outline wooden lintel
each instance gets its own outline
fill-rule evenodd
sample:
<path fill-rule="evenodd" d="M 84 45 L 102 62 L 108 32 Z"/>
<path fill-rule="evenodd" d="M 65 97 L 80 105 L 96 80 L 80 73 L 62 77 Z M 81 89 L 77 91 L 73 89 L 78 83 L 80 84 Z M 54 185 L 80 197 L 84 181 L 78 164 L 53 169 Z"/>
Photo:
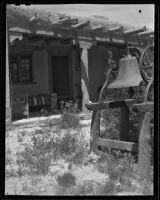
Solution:
<path fill-rule="evenodd" d="M 111 28 L 107 31 L 109 32 L 113 32 L 111 33 L 119 31 L 123 31 L 123 27 L 121 26 L 117 27 Z"/>
<path fill-rule="evenodd" d="M 85 26 L 88 26 L 89 25 L 89 21 L 85 21 L 78 24 L 74 25 L 71 26 L 73 30 L 76 29 L 81 28 Z"/>
<path fill-rule="evenodd" d="M 135 29 L 131 29 L 123 32 L 123 34 L 129 35 L 130 34 L 134 34 L 142 32 L 146 30 L 146 27 L 145 26 L 140 28 Z"/>
<path fill-rule="evenodd" d="M 139 110 L 141 112 L 150 112 L 154 111 L 154 102 L 144 102 L 146 103 L 136 104 L 132 104 L 131 108 L 134 109 Z"/>
<path fill-rule="evenodd" d="M 32 37 L 28 37 L 28 42 L 31 43 L 37 42 L 41 41 L 45 39 L 45 37 L 35 36 L 30 36 Z"/>
<path fill-rule="evenodd" d="M 47 45 L 52 44 L 56 42 L 59 42 L 61 40 L 58 38 L 47 38 L 49 39 L 45 39 L 45 42 Z"/>
<path fill-rule="evenodd" d="M 138 36 L 140 36 L 153 35 L 154 33 L 154 31 L 152 30 L 148 30 L 150 31 L 141 32 L 143 33 L 138 33 Z"/>
<path fill-rule="evenodd" d="M 66 18 L 59 20 L 56 21 L 52 21 L 52 25 L 55 25 L 64 23 L 69 21 L 69 17 L 67 18 Z"/>
<path fill-rule="evenodd" d="M 104 27 L 105 26 L 99 25 L 97 26 L 95 26 L 90 29 L 93 31 L 102 30 Z"/>
<path fill-rule="evenodd" d="M 133 99 L 128 99 L 124 101 L 111 101 L 100 103 L 90 103 L 86 104 L 87 109 L 94 110 L 98 110 L 110 108 L 116 108 L 125 106 L 129 106 L 133 104 L 134 102 L 135 104 L 135 100 Z"/>
<path fill-rule="evenodd" d="M 116 149 L 130 151 L 134 152 L 138 152 L 138 144 L 132 142 L 120 141 L 116 140 L 106 139 L 99 138 L 97 141 L 97 145 L 99 146 L 103 146 L 104 147 Z"/>

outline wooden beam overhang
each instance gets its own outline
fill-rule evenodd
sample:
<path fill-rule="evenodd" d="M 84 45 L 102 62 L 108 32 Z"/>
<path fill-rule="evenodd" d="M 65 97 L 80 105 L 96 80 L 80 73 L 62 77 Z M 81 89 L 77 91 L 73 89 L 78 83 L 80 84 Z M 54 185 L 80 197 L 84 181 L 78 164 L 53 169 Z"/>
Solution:
<path fill-rule="evenodd" d="M 104 26 L 102 25 L 97 25 L 99 26 L 95 26 L 90 29 L 93 31 L 98 31 L 104 29 Z"/>
<path fill-rule="evenodd" d="M 78 24 L 74 25 L 71 26 L 72 30 L 78 29 L 89 25 L 90 21 L 89 23 L 89 20 L 82 22 Z"/>
<path fill-rule="evenodd" d="M 118 26 L 120 27 L 116 27 L 108 29 L 108 32 L 111 33 L 121 31 L 123 31 L 123 26 Z"/>
<path fill-rule="evenodd" d="M 136 34 L 142 32 L 146 30 L 146 26 L 143 27 L 135 29 L 128 30 L 123 32 L 123 34 L 127 35 Z"/>
<path fill-rule="evenodd" d="M 58 25 L 62 24 L 66 22 L 69 22 L 70 18 L 68 17 L 66 17 L 66 18 L 55 21 L 52 21 L 52 25 Z"/>
<path fill-rule="evenodd" d="M 45 39 L 45 44 L 48 45 L 54 46 L 55 45 L 72 45 L 73 44 L 72 40 L 68 38 L 69 39 L 55 38 L 47 38 L 49 39 Z"/>
<path fill-rule="evenodd" d="M 138 36 L 144 36 L 153 35 L 154 33 L 154 31 L 152 30 L 148 30 L 150 31 L 146 31 L 144 32 L 138 33 Z"/>
<path fill-rule="evenodd" d="M 34 43 L 39 42 L 45 40 L 45 38 L 47 37 L 43 36 L 44 37 L 35 35 L 34 36 L 30 36 L 29 38 L 29 35 L 27 39 L 29 43 Z"/>
<path fill-rule="evenodd" d="M 33 15 L 30 19 L 29 17 L 29 22 L 35 23 L 39 21 L 41 19 L 37 16 L 36 12 L 35 15 Z"/>

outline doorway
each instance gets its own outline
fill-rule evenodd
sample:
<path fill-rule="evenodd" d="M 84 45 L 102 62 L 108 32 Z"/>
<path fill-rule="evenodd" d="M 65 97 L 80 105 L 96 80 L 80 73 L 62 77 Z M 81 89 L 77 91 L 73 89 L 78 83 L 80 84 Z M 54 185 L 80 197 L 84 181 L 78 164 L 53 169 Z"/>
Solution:
<path fill-rule="evenodd" d="M 52 89 L 53 93 L 57 93 L 57 95 L 59 98 L 63 98 L 70 97 L 70 80 L 69 69 L 68 56 L 52 56 Z"/>

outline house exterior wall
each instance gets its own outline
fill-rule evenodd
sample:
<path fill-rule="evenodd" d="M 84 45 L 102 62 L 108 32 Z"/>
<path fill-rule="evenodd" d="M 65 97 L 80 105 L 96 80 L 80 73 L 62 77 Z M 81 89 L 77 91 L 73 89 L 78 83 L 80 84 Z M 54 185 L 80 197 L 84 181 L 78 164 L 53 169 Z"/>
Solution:
<path fill-rule="evenodd" d="M 15 84 L 12 86 L 13 90 L 13 94 L 16 95 L 28 94 L 29 95 L 40 93 L 48 93 L 49 91 L 48 71 L 48 55 L 47 50 L 43 49 L 44 50 L 34 50 L 32 47 L 28 48 L 21 46 L 23 47 L 18 47 L 14 46 L 16 47 L 11 48 L 10 53 L 23 54 L 32 54 L 32 65 L 33 79 L 33 83 L 21 84 Z"/>
<path fill-rule="evenodd" d="M 70 83 L 70 93 L 74 100 L 78 99 L 78 98 L 81 94 L 80 76 L 79 59 L 79 49 L 74 48 L 71 46 L 49 46 L 44 49 L 40 50 L 36 50 L 35 47 L 29 46 L 20 45 L 10 46 L 10 54 L 31 54 L 32 56 L 32 65 L 33 79 L 33 83 L 21 84 L 14 84 L 11 86 L 13 91 L 14 96 L 15 95 L 32 95 L 40 93 L 52 93 L 52 61 L 51 63 L 52 56 L 68 56 L 69 65 Z"/>
<path fill-rule="evenodd" d="M 12 86 L 14 95 L 20 95 L 25 94 L 32 95 L 40 93 L 52 93 L 52 67 L 51 56 L 68 56 L 69 60 L 70 80 L 70 92 L 73 99 L 74 100 L 80 99 L 82 95 L 81 86 L 81 79 L 80 56 L 80 48 L 72 46 L 52 46 L 45 48 L 47 49 L 36 50 L 35 47 L 25 47 L 21 46 L 12 46 L 10 49 L 10 54 L 16 53 L 16 54 L 20 53 L 25 54 L 25 53 L 32 54 L 33 83 L 29 84 L 17 84 Z M 113 58 L 116 59 L 118 58 L 120 48 L 114 46 L 113 44 L 109 46 L 101 44 L 97 46 L 92 46 L 88 51 L 89 78 L 89 93 L 91 101 L 97 101 L 99 96 L 98 89 L 103 83 L 105 80 L 105 76 L 104 71 L 107 64 L 108 55 L 107 53 L 107 49 L 113 51 Z"/>
<path fill-rule="evenodd" d="M 93 101 L 97 101 L 99 96 L 98 88 L 103 84 L 105 80 L 105 76 L 104 72 L 105 68 L 107 65 L 108 56 L 107 51 L 108 50 L 112 51 L 113 55 L 113 59 L 114 59 L 117 61 L 119 53 L 119 50 L 123 47 L 117 47 L 112 44 L 112 45 L 109 46 L 105 45 L 92 46 L 89 50 L 89 55 L 88 53 L 89 59 L 89 82 L 90 100 Z"/>

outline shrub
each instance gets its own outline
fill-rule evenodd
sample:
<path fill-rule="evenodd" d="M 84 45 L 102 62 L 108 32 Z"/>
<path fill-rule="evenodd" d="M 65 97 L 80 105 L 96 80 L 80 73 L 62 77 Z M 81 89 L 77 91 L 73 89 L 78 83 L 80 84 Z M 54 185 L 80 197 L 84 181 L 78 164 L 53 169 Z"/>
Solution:
<path fill-rule="evenodd" d="M 60 175 L 58 175 L 56 179 L 59 185 L 65 188 L 68 188 L 72 186 L 76 185 L 76 179 L 75 175 L 74 175 L 70 172 L 65 172 L 64 174 Z"/>
<path fill-rule="evenodd" d="M 102 122 L 104 129 L 101 133 L 101 137 L 108 139 L 112 139 L 119 140 L 119 118 L 120 120 L 119 115 L 119 109 L 107 109 L 102 111 Z"/>
<path fill-rule="evenodd" d="M 31 143 L 26 145 L 25 149 L 24 151 L 20 153 L 21 157 L 21 162 L 22 162 L 27 166 L 29 166 L 31 171 L 29 172 L 34 173 L 43 174 L 47 173 L 50 165 L 51 159 L 53 155 L 54 146 L 55 143 L 54 138 L 50 133 L 48 130 L 36 130 L 34 134 L 31 137 Z M 19 161 L 20 163 L 20 160 Z"/>
<path fill-rule="evenodd" d="M 80 111 L 78 110 L 77 105 L 76 103 L 72 103 L 74 102 L 70 100 L 68 102 L 66 101 L 60 101 L 61 112 L 62 114 L 60 120 L 60 127 L 63 129 L 67 129 L 72 128 L 74 129 L 78 127 L 80 123 L 79 117 L 74 114 Z"/>
<path fill-rule="evenodd" d="M 74 153 L 76 150 L 76 140 L 75 136 L 70 134 L 71 133 L 67 133 L 61 140 L 59 146 L 59 148 L 60 152 L 59 152 L 62 156 L 63 154 L 68 155 Z"/>
<path fill-rule="evenodd" d="M 105 185 L 103 186 L 101 190 L 101 194 L 105 195 L 109 195 L 114 193 L 115 189 L 115 185 L 114 182 L 110 181 L 106 181 Z"/>
<path fill-rule="evenodd" d="M 78 186 L 77 191 L 77 195 L 93 195 L 94 193 L 94 189 L 93 182 L 91 181 L 85 181 L 83 184 L 79 185 Z"/>
<path fill-rule="evenodd" d="M 79 116 L 77 116 L 73 113 L 64 112 L 61 116 L 60 121 L 60 127 L 63 129 L 67 129 L 71 128 L 75 129 L 78 128 L 79 124 L 80 126 L 80 121 L 78 117 Z"/>

